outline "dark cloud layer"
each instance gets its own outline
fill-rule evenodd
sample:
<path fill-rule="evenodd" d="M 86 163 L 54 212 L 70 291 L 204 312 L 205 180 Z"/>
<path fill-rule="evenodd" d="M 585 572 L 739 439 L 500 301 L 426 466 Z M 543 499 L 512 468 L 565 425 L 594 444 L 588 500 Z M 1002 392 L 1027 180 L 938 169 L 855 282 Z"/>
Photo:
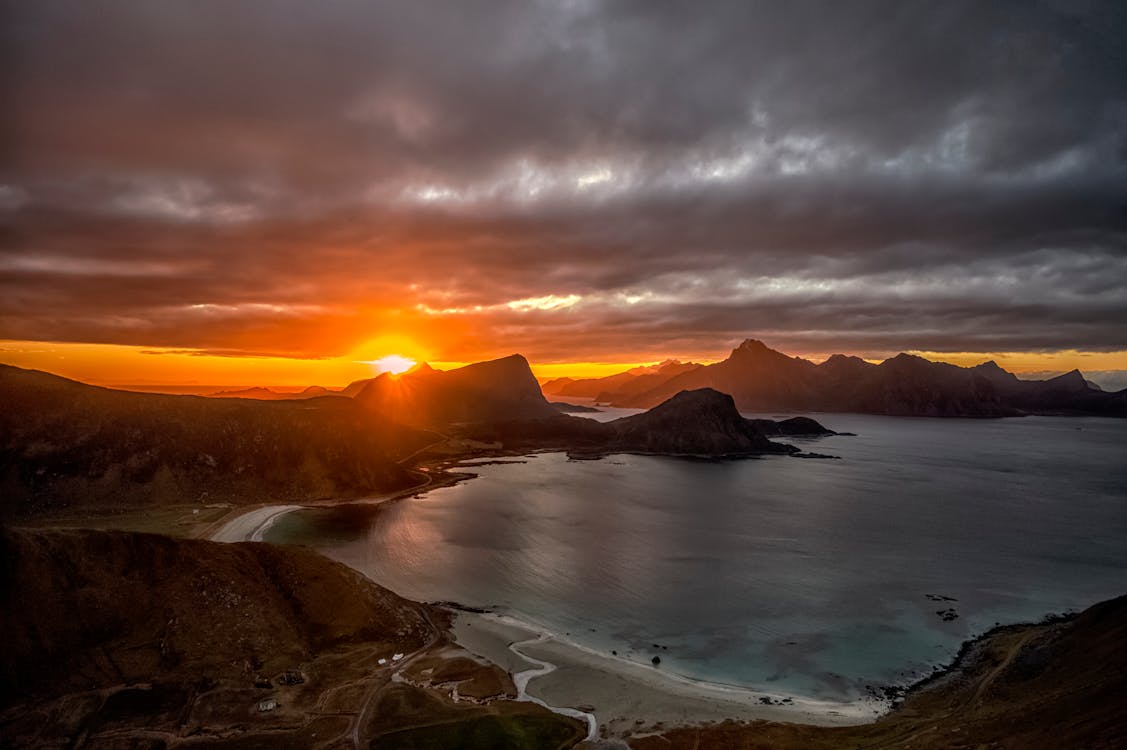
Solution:
<path fill-rule="evenodd" d="M 1127 11 L 1120 2 L 779 3 L 529 2 L 57 2 L 5 2 L 3 18 L 0 298 L 0 338 L 102 342 L 327 356 L 397 327 L 427 338 L 443 359 L 469 358 L 521 349 L 537 360 L 716 349 L 716 343 L 759 333 L 780 346 L 807 351 L 1127 350 Z"/>

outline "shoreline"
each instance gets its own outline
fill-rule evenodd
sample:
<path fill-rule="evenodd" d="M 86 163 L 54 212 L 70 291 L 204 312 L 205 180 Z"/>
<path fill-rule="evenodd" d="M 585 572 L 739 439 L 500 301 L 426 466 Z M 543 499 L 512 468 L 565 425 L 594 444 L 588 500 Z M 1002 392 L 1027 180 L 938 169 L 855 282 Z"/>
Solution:
<path fill-rule="evenodd" d="M 723 722 L 749 722 L 762 721 L 821 727 L 843 727 L 871 724 L 895 712 L 906 697 L 928 690 L 930 686 L 960 672 L 967 653 L 996 633 L 1033 624 L 1028 622 L 1006 623 L 965 639 L 951 661 L 906 685 L 884 685 L 884 699 L 864 697 L 853 701 L 830 701 L 705 681 L 598 651 L 547 629 L 506 614 L 476 611 L 453 602 L 431 603 L 453 614 L 449 634 L 460 646 L 509 672 L 518 690 L 518 700 L 535 702 L 554 712 L 588 723 L 588 739 L 627 737 L 661 733 L 674 728 L 704 727 Z M 277 519 L 294 510 L 352 504 L 380 505 L 474 478 L 477 474 L 456 471 L 494 463 L 509 463 L 541 453 L 563 453 L 554 449 L 533 451 L 491 452 L 441 460 L 413 471 L 428 478 L 424 483 L 382 496 L 347 500 L 321 500 L 299 505 L 264 505 L 236 507 L 199 536 L 219 542 L 260 541 Z"/>
<path fill-rule="evenodd" d="M 877 711 L 873 701 L 838 702 L 818 700 L 699 680 L 596 651 L 548 630 L 507 615 L 456 610 L 451 633 L 459 645 L 516 675 L 530 673 L 526 684 L 529 696 L 551 706 L 570 706 L 595 718 L 600 737 L 620 737 L 641 731 L 661 731 L 668 728 L 700 726 L 725 721 L 768 721 L 832 727 L 871 723 L 887 712 L 887 704 Z M 535 664 L 552 664 L 552 670 L 535 670 Z"/>
<path fill-rule="evenodd" d="M 457 607 L 445 607 L 454 614 L 450 634 L 459 645 L 509 672 L 518 688 L 519 700 L 533 701 L 556 713 L 587 722 L 589 739 L 619 735 L 645 727 L 657 730 L 674 726 L 691 726 L 726 720 L 764 720 L 837 727 L 872 721 L 884 712 L 873 710 L 873 704 L 861 701 L 854 704 L 827 702 L 698 680 L 602 653 L 549 630 L 508 615 L 469 612 Z M 382 497 L 292 504 L 236 507 L 199 536 L 219 543 L 262 542 L 266 532 L 280 517 L 300 509 L 351 504 L 379 505 L 411 497 L 420 492 L 474 478 L 475 474 L 450 471 L 480 464 L 462 462 L 503 459 L 513 456 L 474 456 L 459 460 L 446 460 L 417 471 L 430 481 Z"/>
<path fill-rule="evenodd" d="M 262 542 L 266 531 L 282 516 L 295 511 L 308 508 L 322 508 L 353 504 L 375 506 L 404 499 L 429 490 L 449 486 L 475 477 L 475 474 L 452 472 L 450 468 L 457 468 L 457 462 L 444 461 L 435 466 L 419 467 L 411 471 L 425 477 L 425 481 L 407 488 L 392 491 L 382 495 L 352 498 L 321 499 L 295 504 L 264 503 L 233 507 L 221 517 L 196 534 L 196 538 L 225 543 L 233 543 L 247 541 Z"/>

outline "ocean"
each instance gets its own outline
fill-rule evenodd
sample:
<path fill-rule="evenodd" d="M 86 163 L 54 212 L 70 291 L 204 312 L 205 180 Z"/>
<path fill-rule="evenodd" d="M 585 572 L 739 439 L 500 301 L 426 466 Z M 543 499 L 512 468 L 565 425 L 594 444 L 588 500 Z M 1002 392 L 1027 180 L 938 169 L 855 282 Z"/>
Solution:
<path fill-rule="evenodd" d="M 802 459 L 780 456 L 722 462 L 619 454 L 595 461 L 576 461 L 551 453 L 465 466 L 474 479 L 380 506 L 356 504 L 298 511 L 280 517 L 265 533 L 266 541 L 310 545 L 408 598 L 493 608 L 596 649 L 648 664 L 657 655 L 665 668 L 696 679 L 821 699 L 854 700 L 883 685 L 906 684 L 950 661 L 963 641 L 999 623 L 1034 621 L 1127 592 L 1127 420 L 1035 417 L 1002 420 L 922 419 L 821 413 L 813 416 L 831 429 L 858 434 L 787 442 L 840 459 Z"/>

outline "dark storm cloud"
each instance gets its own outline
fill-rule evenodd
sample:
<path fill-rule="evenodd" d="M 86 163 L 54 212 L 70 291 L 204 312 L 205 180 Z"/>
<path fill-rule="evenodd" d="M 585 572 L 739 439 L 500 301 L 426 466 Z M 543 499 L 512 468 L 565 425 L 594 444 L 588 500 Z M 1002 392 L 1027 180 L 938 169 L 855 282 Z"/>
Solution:
<path fill-rule="evenodd" d="M 965 3 L 341 2 L 11 3 L 4 8 L 4 143 L 0 199 L 6 227 L 0 258 L 0 337 L 324 354 L 346 351 L 366 326 L 396 326 L 393 307 L 432 323 L 467 316 L 472 328 L 444 351 L 448 359 L 520 348 L 535 359 L 717 348 L 715 342 L 770 331 L 773 343 L 818 351 L 1127 349 L 1127 16 L 1120 3 Z M 511 308 L 506 302 L 548 296 L 577 299 L 548 311 Z"/>

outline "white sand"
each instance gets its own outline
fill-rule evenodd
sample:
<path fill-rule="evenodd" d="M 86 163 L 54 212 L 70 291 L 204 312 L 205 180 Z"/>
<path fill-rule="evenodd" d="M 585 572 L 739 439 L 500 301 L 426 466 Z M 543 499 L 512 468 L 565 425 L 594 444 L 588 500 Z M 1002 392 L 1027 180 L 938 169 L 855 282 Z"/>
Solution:
<path fill-rule="evenodd" d="M 527 676 L 527 695 L 554 707 L 569 707 L 594 714 L 599 726 L 610 737 L 656 728 L 695 725 L 726 720 L 765 720 L 830 726 L 867 723 L 879 714 L 876 704 L 865 701 L 847 703 L 825 702 L 696 681 L 662 669 L 595 652 L 512 619 L 490 614 L 459 613 L 455 621 L 454 636 L 463 647 L 498 664 L 510 672 L 537 672 Z M 513 643 L 524 656 L 555 668 L 550 670 L 538 669 L 512 652 Z M 766 696 L 776 700 L 791 697 L 790 705 L 766 705 L 760 701 Z"/>
<path fill-rule="evenodd" d="M 267 529 L 280 517 L 285 514 L 304 507 L 299 505 L 276 505 L 257 508 L 241 514 L 227 522 L 210 536 L 211 541 L 226 542 L 261 541 Z"/>
<path fill-rule="evenodd" d="M 536 637 L 537 631 L 511 620 L 506 621 L 496 617 L 459 612 L 455 618 L 452 630 L 455 640 L 467 650 L 492 662 L 511 674 L 532 667 L 532 663 L 522 658 L 509 648 L 510 644 Z"/>

